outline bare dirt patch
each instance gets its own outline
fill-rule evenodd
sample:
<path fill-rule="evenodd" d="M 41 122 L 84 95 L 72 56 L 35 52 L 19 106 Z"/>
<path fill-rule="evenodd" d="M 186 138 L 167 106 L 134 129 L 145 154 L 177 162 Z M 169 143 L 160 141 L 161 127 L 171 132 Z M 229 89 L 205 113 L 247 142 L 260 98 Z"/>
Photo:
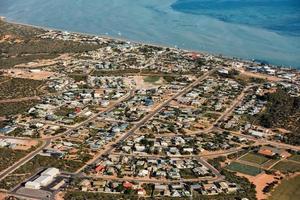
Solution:
<path fill-rule="evenodd" d="M 265 79 L 269 81 L 274 81 L 274 82 L 283 80 L 277 77 L 264 74 L 258 73 L 254 73 L 246 71 L 241 70 L 241 72 L 240 70 L 241 74 L 247 76 L 261 79 Z"/>
<path fill-rule="evenodd" d="M 126 84 L 132 87 L 135 87 L 137 89 L 145 89 L 156 88 L 163 84 L 164 82 L 163 78 L 160 78 L 159 80 L 152 83 L 150 82 L 146 82 L 145 80 L 145 76 L 133 76 L 129 77 L 124 79 L 126 80 L 124 80 Z M 133 86 L 132 83 L 132 81 L 134 81 L 136 85 Z"/>
<path fill-rule="evenodd" d="M 31 62 L 19 64 L 14 66 L 16 68 L 38 68 L 50 66 L 57 64 L 58 62 L 62 60 L 66 60 L 70 58 L 70 55 L 66 53 L 65 54 L 61 54 L 61 55 L 54 59 L 38 59 Z"/>
<path fill-rule="evenodd" d="M 22 78 L 27 79 L 40 80 L 44 80 L 54 76 L 55 74 L 54 72 L 38 70 L 32 70 L 14 69 L 11 69 L 7 70 L 3 70 L 4 74 L 2 75 L 14 78 Z"/>
<path fill-rule="evenodd" d="M 5 138 L 6 142 L 17 144 L 15 148 L 13 149 L 20 150 L 27 150 L 34 146 L 35 146 L 39 143 L 35 140 L 30 140 L 14 139 L 6 139 Z"/>
<path fill-rule="evenodd" d="M 238 173 L 239 176 L 242 176 L 246 178 L 252 183 L 256 186 L 256 192 L 257 192 L 256 196 L 258 200 L 263 200 L 268 198 L 268 194 L 264 194 L 263 191 L 264 187 L 268 185 L 266 184 L 273 182 L 275 180 L 275 176 L 274 175 L 270 175 L 263 173 L 260 174 L 256 176 L 250 176 Z"/>
<path fill-rule="evenodd" d="M 19 39 L 15 36 L 13 35 L 7 34 L 0 37 L 0 43 L 8 42 L 19 43 L 23 42 L 23 40 Z"/>
<path fill-rule="evenodd" d="M 3 193 L 0 192 L 0 200 L 4 200 L 5 198 L 6 196 L 7 198 L 7 194 Z"/>

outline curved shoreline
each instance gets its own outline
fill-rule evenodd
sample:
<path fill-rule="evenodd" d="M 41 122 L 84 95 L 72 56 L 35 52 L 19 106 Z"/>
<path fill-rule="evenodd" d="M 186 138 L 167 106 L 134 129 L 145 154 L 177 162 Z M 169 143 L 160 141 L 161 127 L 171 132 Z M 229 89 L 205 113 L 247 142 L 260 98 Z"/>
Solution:
<path fill-rule="evenodd" d="M 114 41 L 128 42 L 143 45 L 147 45 L 165 48 L 178 49 L 185 51 L 192 52 L 194 52 L 209 55 L 220 56 L 224 58 L 235 59 L 237 59 L 243 61 L 252 61 L 248 59 L 238 58 L 230 56 L 226 56 L 222 54 L 201 51 L 193 49 L 177 48 L 173 46 L 156 43 L 127 39 L 129 38 L 124 38 L 102 34 L 97 34 L 82 32 L 73 31 L 64 29 L 54 28 L 43 26 L 30 24 L 19 22 L 13 20 L 9 20 L 9 19 L 3 16 L 0 16 L 0 20 L 13 24 L 18 25 L 30 27 L 48 31 L 55 31 L 68 32 L 76 34 L 90 36 L 95 37 L 99 37 L 105 39 L 116 40 Z"/>
<path fill-rule="evenodd" d="M 299 70 L 298 69 L 298 67 L 293 66 L 270 64 L 269 61 L 261 61 L 257 59 L 250 59 L 238 57 L 231 56 L 227 56 L 221 53 L 215 53 L 198 50 L 194 49 L 178 48 L 170 45 L 164 44 L 160 44 L 152 42 L 141 41 L 133 40 L 125 38 L 120 38 L 113 36 L 98 34 L 94 34 L 90 33 L 73 31 L 64 29 L 54 28 L 37 25 L 30 24 L 19 22 L 12 20 L 11 20 L 4 16 L 0 16 L 0 20 L 2 20 L 9 23 L 17 25 L 25 26 L 33 28 L 41 29 L 42 30 L 49 31 L 54 30 L 64 32 L 68 32 L 76 34 L 89 36 L 96 37 L 100 37 L 100 38 L 112 40 L 124 42 L 128 42 L 143 45 L 147 45 L 159 47 L 164 48 L 178 49 L 183 51 L 200 53 L 201 54 L 210 55 L 227 59 L 232 59 L 237 61 L 246 62 L 254 62 L 261 63 L 266 62 L 267 65 L 278 68 L 291 68 Z"/>

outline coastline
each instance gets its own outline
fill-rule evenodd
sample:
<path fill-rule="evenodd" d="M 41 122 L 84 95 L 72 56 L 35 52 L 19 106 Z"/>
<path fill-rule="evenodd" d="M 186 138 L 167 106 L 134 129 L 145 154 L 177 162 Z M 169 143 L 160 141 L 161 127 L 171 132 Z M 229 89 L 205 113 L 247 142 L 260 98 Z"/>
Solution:
<path fill-rule="evenodd" d="M 278 68 L 290 68 L 294 69 L 299 70 L 299 67 L 283 65 L 270 64 L 268 61 L 261 61 L 257 59 L 251 59 L 243 58 L 239 57 L 229 56 L 219 53 L 208 52 L 200 50 L 195 49 L 179 48 L 172 46 L 164 44 L 155 43 L 143 41 L 132 40 L 127 38 L 123 38 L 114 36 L 99 34 L 95 34 L 83 32 L 71 31 L 63 29 L 55 28 L 48 27 L 30 24 L 19 22 L 12 20 L 11 20 L 4 16 L 0 16 L 0 20 L 16 25 L 25 26 L 29 27 L 43 30 L 48 31 L 54 30 L 64 32 L 68 32 L 76 34 L 89 36 L 118 41 L 123 42 L 128 42 L 143 45 L 155 46 L 157 47 L 166 48 L 177 49 L 188 52 L 193 52 L 205 55 L 210 55 L 223 58 L 226 59 L 232 59 L 237 61 L 248 62 L 264 63 L 267 65 Z"/>

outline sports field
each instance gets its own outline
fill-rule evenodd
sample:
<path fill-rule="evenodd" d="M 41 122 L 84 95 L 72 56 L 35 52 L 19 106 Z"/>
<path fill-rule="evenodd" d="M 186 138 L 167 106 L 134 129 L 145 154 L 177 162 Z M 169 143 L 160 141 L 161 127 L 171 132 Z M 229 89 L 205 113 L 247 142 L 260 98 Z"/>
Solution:
<path fill-rule="evenodd" d="M 296 161 L 300 163 L 300 155 L 294 155 L 290 157 L 289 160 L 291 160 Z"/>
<path fill-rule="evenodd" d="M 246 161 L 249 162 L 260 165 L 268 161 L 269 159 L 261 155 L 260 155 L 253 153 L 249 153 L 240 158 L 240 160 Z"/>
<path fill-rule="evenodd" d="M 278 163 L 273 167 L 271 168 L 277 170 L 278 170 L 284 173 L 289 172 L 300 172 L 300 163 L 298 163 L 294 161 L 283 160 Z"/>
<path fill-rule="evenodd" d="M 240 172 L 240 173 L 252 176 L 255 176 L 261 173 L 263 171 L 259 168 L 255 167 L 239 163 L 235 162 L 231 163 L 231 164 L 227 166 L 227 170 L 228 169 L 232 171 Z"/>

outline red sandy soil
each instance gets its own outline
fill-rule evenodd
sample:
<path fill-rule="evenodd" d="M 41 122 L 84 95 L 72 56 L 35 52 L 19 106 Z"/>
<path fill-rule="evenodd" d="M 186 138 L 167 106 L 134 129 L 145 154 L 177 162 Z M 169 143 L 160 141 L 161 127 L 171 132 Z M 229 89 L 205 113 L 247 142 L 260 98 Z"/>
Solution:
<path fill-rule="evenodd" d="M 39 143 L 35 140 L 29 140 L 13 139 L 5 139 L 17 144 L 15 148 L 15 149 L 22 150 L 27 150 L 31 148 L 31 147 L 36 145 Z"/>
<path fill-rule="evenodd" d="M 55 196 L 55 200 L 64 200 L 64 193 L 62 192 L 58 192 Z"/>
<path fill-rule="evenodd" d="M 7 195 L 5 193 L 1 193 L 0 191 L 0 200 L 4 200 Z"/>
<path fill-rule="evenodd" d="M 264 187 L 268 185 L 266 184 L 273 182 L 275 180 L 275 176 L 273 175 L 263 174 L 265 173 L 260 174 L 256 176 L 250 176 L 238 173 L 237 175 L 240 176 L 242 176 L 246 178 L 252 183 L 256 186 L 256 192 L 257 192 L 256 196 L 258 200 L 264 200 L 268 198 L 268 194 L 264 194 L 263 191 Z"/>
<path fill-rule="evenodd" d="M 266 79 L 269 81 L 276 81 L 274 82 L 278 81 L 283 80 L 277 77 L 264 74 L 256 73 L 254 73 L 246 71 L 241 70 L 240 72 L 242 72 L 240 73 L 246 76 L 257 78 Z"/>

